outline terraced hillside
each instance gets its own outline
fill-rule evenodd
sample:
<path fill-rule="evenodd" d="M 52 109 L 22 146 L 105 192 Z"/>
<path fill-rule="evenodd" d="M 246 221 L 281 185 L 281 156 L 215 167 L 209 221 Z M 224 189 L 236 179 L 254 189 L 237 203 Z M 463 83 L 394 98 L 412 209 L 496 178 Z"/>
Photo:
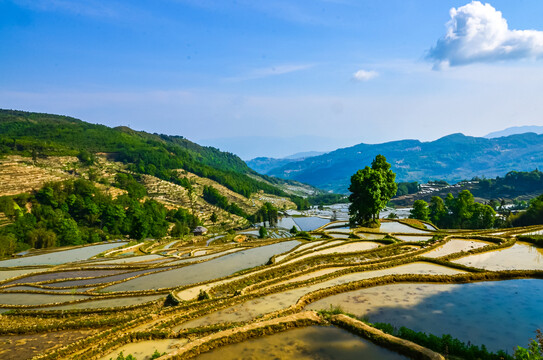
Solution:
<path fill-rule="evenodd" d="M 511 354 L 515 345 L 525 345 L 543 321 L 539 298 L 543 290 L 543 251 L 527 241 L 543 231 L 542 226 L 480 231 L 443 231 L 425 223 L 384 221 L 379 229 L 349 228 L 340 220 L 311 231 L 312 240 L 296 237 L 259 240 L 251 236 L 244 242 L 190 242 L 175 240 L 129 244 L 118 242 L 34 253 L 18 258 L 0 262 L 0 307 L 4 313 L 0 318 L 0 355 L 6 359 L 115 359 L 119 353 L 132 354 L 139 360 L 149 358 L 156 350 L 160 359 L 211 358 L 234 359 L 242 356 L 286 358 L 322 356 L 323 344 L 338 352 L 330 358 L 345 358 L 352 356 L 390 359 L 411 358 L 423 359 L 466 358 L 470 354 L 478 354 L 479 358 L 491 358 L 487 351 L 475 346 L 483 344 L 492 352 L 504 350 Z M 416 331 L 451 334 L 470 346 L 445 338 L 433 343 L 416 344 L 422 337 L 406 331 L 398 332 L 400 326 L 414 327 Z M 523 301 L 511 306 L 503 306 L 517 299 L 520 291 Z M 341 315 L 341 308 L 354 315 Z M 327 339 L 335 339 L 336 345 L 327 343 Z M 512 359 L 504 351 L 501 358 Z M 393 325 L 376 324 L 385 320 Z"/>

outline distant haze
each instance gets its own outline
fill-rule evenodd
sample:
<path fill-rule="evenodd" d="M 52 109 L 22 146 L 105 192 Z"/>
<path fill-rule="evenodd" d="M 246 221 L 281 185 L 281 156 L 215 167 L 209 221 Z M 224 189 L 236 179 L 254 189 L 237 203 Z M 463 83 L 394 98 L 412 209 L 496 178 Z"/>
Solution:
<path fill-rule="evenodd" d="M 322 137 L 310 136 L 278 137 L 252 136 L 235 137 L 197 140 L 199 144 L 218 148 L 223 151 L 231 152 L 239 156 L 244 160 L 249 160 L 258 157 L 285 158 L 298 158 L 319 155 L 326 152 L 353 145 L 357 143 L 356 139 L 347 140 Z"/>
<path fill-rule="evenodd" d="M 524 133 L 531 132 L 538 134 L 543 134 L 543 126 L 517 126 L 513 127 L 510 127 L 506 129 L 500 131 L 492 132 L 484 136 L 486 138 L 494 138 L 512 135 L 516 134 L 520 134 Z"/>

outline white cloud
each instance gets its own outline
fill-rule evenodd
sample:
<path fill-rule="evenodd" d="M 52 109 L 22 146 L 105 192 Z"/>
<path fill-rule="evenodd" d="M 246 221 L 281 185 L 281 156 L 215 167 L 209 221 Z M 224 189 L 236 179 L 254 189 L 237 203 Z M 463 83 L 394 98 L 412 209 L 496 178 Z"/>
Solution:
<path fill-rule="evenodd" d="M 359 70 L 353 74 L 353 80 L 361 82 L 368 81 L 372 79 L 378 77 L 379 73 L 375 71 Z"/>
<path fill-rule="evenodd" d="M 534 30 L 511 30 L 501 12 L 496 9 L 488 3 L 484 4 L 478 1 L 474 1 L 459 8 L 452 8 L 450 12 L 451 20 L 446 24 L 447 32 L 445 36 L 437 41 L 437 45 L 429 50 L 428 58 L 434 62 L 436 68 L 464 65 L 479 62 L 492 62 L 504 60 L 513 60 L 530 58 L 534 59 L 543 56 L 543 32 Z"/>

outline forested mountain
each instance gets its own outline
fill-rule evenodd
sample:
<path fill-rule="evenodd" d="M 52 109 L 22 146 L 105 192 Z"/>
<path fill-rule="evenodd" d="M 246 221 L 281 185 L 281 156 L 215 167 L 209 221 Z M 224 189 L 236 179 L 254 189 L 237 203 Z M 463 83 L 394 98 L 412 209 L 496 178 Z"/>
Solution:
<path fill-rule="evenodd" d="M 63 116 L 7 110 L 0 110 L 0 257 L 33 247 L 42 248 L 69 245 L 77 245 L 122 237 L 137 239 L 185 236 L 199 224 L 221 231 L 247 227 L 250 223 L 262 221 L 261 209 L 293 208 L 303 199 L 295 194 L 300 192 L 321 193 L 317 189 L 292 181 L 262 176 L 252 170 L 236 155 L 196 144 L 182 137 L 139 132 L 125 127 L 111 128 Z"/>
<path fill-rule="evenodd" d="M 467 136 L 460 134 L 453 134 L 431 142 L 423 142 L 416 140 L 408 140 L 396 141 L 379 144 L 361 144 L 341 149 L 319 156 L 309 158 L 302 161 L 290 163 L 270 171 L 269 175 L 300 181 L 328 190 L 346 194 L 351 174 L 369 164 L 377 154 L 383 154 L 392 165 L 392 170 L 397 174 L 396 181 L 414 181 L 425 182 L 431 180 L 444 180 L 452 182 L 478 177 L 491 177 L 502 176 L 510 171 L 530 171 L 543 166 L 543 135 L 532 133 L 526 133 L 490 139 Z"/>
<path fill-rule="evenodd" d="M 257 178 L 257 173 L 252 170 L 237 156 L 211 147 L 203 147 L 180 136 L 173 136 L 135 131 L 126 127 L 111 128 L 107 126 L 92 124 L 73 118 L 65 116 L 7 110 L 0 110 L 0 155 L 13 154 L 36 157 L 71 155 L 80 157 L 82 153 L 107 153 L 110 159 L 129 164 L 129 169 L 135 172 L 155 176 L 161 179 L 179 183 L 176 169 L 183 169 L 203 177 L 211 179 L 242 195 L 247 196 L 260 190 L 277 195 L 287 195 L 279 188 L 269 183 L 278 181 L 274 179 L 263 181 Z"/>

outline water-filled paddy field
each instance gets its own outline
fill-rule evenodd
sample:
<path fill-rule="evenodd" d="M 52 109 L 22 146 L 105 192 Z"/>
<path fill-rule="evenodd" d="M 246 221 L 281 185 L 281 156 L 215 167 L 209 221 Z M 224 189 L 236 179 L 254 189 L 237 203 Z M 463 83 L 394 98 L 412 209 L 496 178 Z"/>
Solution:
<path fill-rule="evenodd" d="M 516 345 L 526 346 L 538 328 L 543 328 L 543 307 L 538 306 L 543 295 L 543 250 L 529 243 L 517 242 L 509 236 L 523 231 L 499 230 L 481 233 L 439 231 L 440 236 L 434 236 L 436 229 L 421 223 L 414 227 L 395 221 L 384 221 L 379 229 L 349 228 L 345 221 L 329 223 L 325 218 L 309 217 L 282 218 L 291 228 L 293 223 L 313 236 L 309 241 L 282 232 L 283 240 L 248 238 L 242 243 L 209 242 L 210 236 L 197 243 L 176 239 L 122 248 L 127 243 L 110 243 L 50 252 L 0 262 L 0 312 L 0 334 L 21 334 L 33 339 L 53 332 L 61 335 L 39 348 L 42 355 L 72 360 L 82 353 L 97 359 L 116 358 L 118 353 L 132 354 L 139 360 L 149 358 L 155 349 L 166 354 L 202 346 L 198 359 L 278 358 L 337 359 L 364 358 L 397 359 L 406 357 L 390 350 L 390 339 L 378 345 L 324 321 L 327 315 L 310 312 L 338 306 L 346 312 L 365 317 L 374 322 L 386 322 L 437 335 L 447 333 L 463 341 L 511 353 Z M 15 353 L 25 354 L 23 344 L 14 340 L 10 345 Z M 296 321 L 295 326 L 264 325 L 277 320 Z M 85 342 L 75 344 L 72 340 L 82 332 L 88 332 Z M 313 314 L 304 320 L 287 320 L 303 314 Z M 223 339 L 214 342 L 208 339 L 230 333 Z M 542 228 L 530 227 L 529 232 L 538 232 Z"/>
<path fill-rule="evenodd" d="M 396 359 L 407 359 L 407 358 L 387 349 L 382 348 L 344 330 L 333 327 L 309 327 L 307 328 L 290 330 L 285 332 L 246 341 L 242 343 L 230 345 L 200 355 L 195 359 L 202 360 L 222 359 L 226 360 L 243 359 L 305 359 L 309 360 L 318 359 L 342 360 L 375 359 L 391 360 Z"/>
<path fill-rule="evenodd" d="M 347 312 L 366 317 L 372 322 L 386 322 L 398 327 L 404 326 L 414 330 L 428 332 L 439 335 L 449 334 L 466 342 L 470 341 L 475 344 L 484 344 L 490 349 L 495 351 L 503 349 L 512 353 L 515 347 L 520 344 L 525 345 L 529 339 L 535 337 L 535 329 L 543 329 L 543 308 L 541 304 L 543 293 L 543 280 L 535 279 L 521 279 L 504 281 L 480 282 L 465 284 L 405 284 L 387 285 L 339 294 L 318 301 L 310 305 L 310 309 L 325 309 L 331 306 L 339 306 Z"/>
<path fill-rule="evenodd" d="M 32 266 L 39 265 L 56 265 L 84 260 L 88 259 L 107 250 L 122 246 L 127 243 L 121 242 L 116 242 L 112 243 L 108 243 L 77 248 L 74 249 L 47 253 L 33 256 L 27 256 L 19 258 L 1 261 L 0 262 L 0 267 Z"/>

